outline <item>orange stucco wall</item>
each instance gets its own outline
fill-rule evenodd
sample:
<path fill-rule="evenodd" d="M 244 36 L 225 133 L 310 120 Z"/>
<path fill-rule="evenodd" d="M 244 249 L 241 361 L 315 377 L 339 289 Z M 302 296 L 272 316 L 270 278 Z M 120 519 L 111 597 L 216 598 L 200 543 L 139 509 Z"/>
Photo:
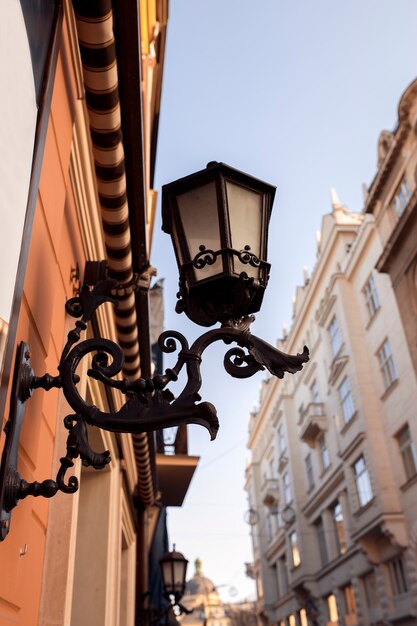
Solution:
<path fill-rule="evenodd" d="M 17 342 L 24 340 L 30 344 L 32 366 L 36 374 L 41 375 L 46 372 L 56 374 L 56 368 L 64 340 L 65 313 L 64 306 L 66 299 L 73 296 L 70 272 L 77 262 L 83 268 L 84 258 L 69 176 L 69 166 L 76 96 L 76 89 L 65 21 L 57 67 L 39 190 L 32 234 L 17 336 Z M 10 534 L 0 546 L 0 625 L 36 626 L 43 580 L 43 567 L 48 515 L 48 500 L 29 497 L 18 505 L 12 514 Z M 27 404 L 19 454 L 19 471 L 27 481 L 55 478 L 57 468 L 52 466 L 55 431 L 56 427 L 63 428 L 62 421 L 57 421 L 57 409 L 58 391 L 37 390 Z M 58 493 L 57 498 L 72 497 Z"/>

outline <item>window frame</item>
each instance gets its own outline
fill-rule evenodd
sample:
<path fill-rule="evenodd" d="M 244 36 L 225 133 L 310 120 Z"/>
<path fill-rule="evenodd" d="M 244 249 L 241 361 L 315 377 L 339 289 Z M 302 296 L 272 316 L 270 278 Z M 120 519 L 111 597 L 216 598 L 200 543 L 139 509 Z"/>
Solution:
<path fill-rule="evenodd" d="M 334 315 L 327 329 L 330 337 L 330 343 L 333 357 L 335 358 L 339 354 L 343 344 L 340 329 L 339 323 L 336 315 Z"/>
<path fill-rule="evenodd" d="M 317 381 L 317 379 L 314 379 L 311 384 L 310 387 L 310 393 L 311 401 L 316 404 L 320 404 L 320 396 L 319 387 Z"/>
<path fill-rule="evenodd" d="M 343 417 L 343 421 L 344 425 L 349 424 L 353 418 L 356 412 L 355 406 L 353 401 L 353 397 L 351 389 L 350 381 L 347 375 L 343 379 L 341 383 L 338 388 L 339 400 L 341 405 Z"/>
<path fill-rule="evenodd" d="M 389 577 L 392 591 L 395 598 L 406 594 L 410 591 L 410 586 L 407 578 L 406 569 L 404 562 L 403 556 L 400 554 L 395 557 L 387 562 L 386 565 L 388 569 Z"/>
<path fill-rule="evenodd" d="M 287 471 L 282 475 L 283 491 L 284 502 L 286 506 L 287 505 L 291 504 L 293 500 L 293 496 L 292 492 L 291 481 L 290 476 L 288 471 Z"/>
<path fill-rule="evenodd" d="M 359 507 L 362 508 L 369 504 L 373 500 L 374 496 L 369 472 L 365 457 L 362 453 L 356 460 L 354 464 L 352 465 L 355 482 L 357 498 L 358 498 Z M 364 463 L 362 469 L 358 472 L 357 467 L 360 462 Z"/>
<path fill-rule="evenodd" d="M 385 393 L 398 379 L 398 374 L 394 359 L 390 342 L 387 336 L 381 344 L 376 353 L 383 383 Z"/>
<path fill-rule="evenodd" d="M 402 463 L 407 482 L 417 476 L 417 452 L 415 444 L 411 434 L 410 428 L 407 422 L 398 432 L 395 436 L 402 461 Z M 408 435 L 402 442 L 401 439 L 406 434 Z"/>
<path fill-rule="evenodd" d="M 309 492 L 313 490 L 315 486 L 314 473 L 313 462 L 311 453 L 308 453 L 304 460 L 307 478 L 308 486 L 308 490 Z"/>
<path fill-rule="evenodd" d="M 407 177 L 404 175 L 397 186 L 395 191 L 390 202 L 390 206 L 391 206 L 397 218 L 401 218 L 405 211 L 407 207 L 412 196 L 412 193 Z"/>
<path fill-rule="evenodd" d="M 281 422 L 278 426 L 277 430 L 278 444 L 278 454 L 280 458 L 286 451 L 287 449 L 287 444 L 286 440 L 284 424 Z"/>
<path fill-rule="evenodd" d="M 322 472 L 325 473 L 330 466 L 330 456 L 325 435 L 323 431 L 319 436 L 317 440 L 319 448 L 319 452 L 321 464 Z"/>
<path fill-rule="evenodd" d="M 295 530 L 290 533 L 289 538 L 293 567 L 297 568 L 302 564 L 300 549 L 297 532 Z"/>
<path fill-rule="evenodd" d="M 341 504 L 338 499 L 331 508 L 332 519 L 334 527 L 337 546 L 339 556 L 343 556 L 347 551 L 347 545 L 346 534 L 345 521 Z M 336 508 L 338 510 L 336 513 Z"/>
<path fill-rule="evenodd" d="M 320 516 L 314 523 L 314 528 L 315 526 L 318 541 L 319 553 L 321 563 L 322 567 L 326 566 L 329 561 L 329 554 L 325 531 L 324 524 L 322 516 Z"/>
<path fill-rule="evenodd" d="M 375 280 L 375 276 L 372 272 L 368 277 L 368 278 L 362 290 L 365 299 L 366 307 L 368 312 L 369 320 L 370 321 L 374 318 L 381 306 Z"/>

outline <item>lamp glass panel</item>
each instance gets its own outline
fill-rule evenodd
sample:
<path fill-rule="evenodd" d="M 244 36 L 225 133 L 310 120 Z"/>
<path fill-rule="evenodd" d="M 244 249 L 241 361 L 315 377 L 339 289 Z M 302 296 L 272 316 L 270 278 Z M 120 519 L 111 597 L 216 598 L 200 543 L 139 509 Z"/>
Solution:
<path fill-rule="evenodd" d="M 173 573 L 172 562 L 170 561 L 162 561 L 161 564 L 164 587 L 166 588 L 167 592 L 171 592 L 173 585 Z"/>
<path fill-rule="evenodd" d="M 217 203 L 217 194 L 215 181 L 214 181 L 177 196 L 178 209 L 184 233 L 187 243 L 190 260 L 193 260 L 200 251 L 200 245 L 204 245 L 207 250 L 217 251 L 221 249 L 221 242 Z M 195 280 L 199 281 L 210 277 L 222 272 L 222 258 L 218 256 L 212 265 L 207 265 L 201 269 L 195 270 Z"/>
<path fill-rule="evenodd" d="M 233 249 L 240 251 L 245 249 L 245 246 L 250 246 L 250 252 L 259 258 L 261 254 L 261 239 L 263 195 L 260 193 L 246 188 L 230 181 L 226 181 L 226 185 L 229 214 L 229 220 L 231 235 L 231 244 Z M 257 278 L 259 273 L 259 268 L 240 262 L 236 256 L 234 259 L 234 271 L 237 273 L 246 272 L 248 276 Z"/>
<path fill-rule="evenodd" d="M 174 582 L 176 589 L 181 590 L 185 580 L 185 576 L 186 566 L 187 565 L 186 561 L 175 561 L 174 564 Z"/>

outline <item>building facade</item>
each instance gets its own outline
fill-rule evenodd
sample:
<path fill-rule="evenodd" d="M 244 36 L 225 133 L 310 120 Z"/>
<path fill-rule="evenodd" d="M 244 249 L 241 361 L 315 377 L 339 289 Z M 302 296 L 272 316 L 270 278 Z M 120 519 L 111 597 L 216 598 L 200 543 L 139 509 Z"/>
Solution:
<path fill-rule="evenodd" d="M 245 601 L 236 603 L 224 603 L 221 599 L 217 588 L 214 583 L 203 574 L 201 561 L 198 558 L 195 563 L 195 572 L 192 578 L 187 581 L 186 590 L 183 598 L 181 602 L 191 613 L 182 615 L 179 619 L 181 624 L 185 626 L 258 626 L 259 623 L 254 602 Z"/>
<path fill-rule="evenodd" d="M 7 0 L 8 26 L 9 55 L 2 51 L 2 74 L 14 84 L 17 70 L 25 79 L 25 91 L 12 92 L 14 100 L 2 102 L 2 118 L 8 122 L 0 130 L 4 139 L 8 124 L 19 151 L 10 150 L 10 160 L 0 172 L 1 182 L 7 185 L 7 205 L 2 206 L 2 224 L 7 224 L 7 238 L 15 243 L 14 251 L 2 257 L 2 285 L 11 279 L 0 313 L 1 414 L 3 426 L 7 424 L 16 350 L 22 340 L 30 345 L 31 365 L 38 376 L 48 372 L 55 376 L 61 352 L 74 321 L 65 311 L 65 303 L 78 294 L 86 261 L 106 261 L 109 271 L 121 283 L 119 308 L 105 304 L 83 334 L 83 338 L 105 337 L 119 343 L 124 353 L 123 376 L 133 380 L 151 375 L 152 363 L 149 313 L 150 254 L 157 195 L 153 185 L 168 7 L 166 0 L 131 3 L 94 0 L 90 2 L 43 0 L 38 2 Z M 157 451 L 155 434 L 117 434 L 89 427 L 89 442 L 96 451 L 110 450 L 111 462 L 98 472 L 76 462 L 73 472 L 81 487 L 74 496 L 59 492 L 53 499 L 26 497 L 12 512 L 9 534 L 0 545 L 0 561 L 5 572 L 0 581 L 0 625 L 131 626 L 139 622 L 151 599 L 157 602 L 160 585 L 155 565 L 167 547 L 165 506 L 180 506 L 198 459 L 188 457 L 185 432 L 167 462 L 162 439 Z M 27 482 L 55 478 L 60 459 L 65 453 L 67 433 L 62 419 L 71 412 L 60 390 L 38 390 L 26 404 L 18 456 L 18 470 Z M 79 393 L 104 411 L 117 411 L 126 400 L 118 390 L 108 389 L 87 375 L 88 363 L 81 363 Z M 171 477 L 180 466 L 181 480 L 173 493 L 164 477 L 168 464 Z M 140 276 L 139 290 L 125 289 L 135 274 Z M 19 222 L 6 221 L 16 210 L 22 216 Z M 26 168 L 16 169 L 19 153 Z M 11 56 L 19 58 L 19 69 L 12 64 Z M 6 437 L 1 433 L 0 450 Z"/>
<path fill-rule="evenodd" d="M 361 213 L 349 213 L 332 191 L 332 212 L 324 216 L 318 246 L 316 267 L 296 291 L 292 329 L 280 342 L 285 353 L 299 352 L 305 343 L 310 349 L 310 361 L 299 374 L 280 380 L 267 377 L 262 385 L 259 409 L 250 416 L 249 445 L 252 455 L 246 483 L 250 508 L 254 560 L 252 570 L 257 581 L 258 611 L 264 622 L 289 626 L 328 625 L 415 624 L 417 617 L 417 528 L 416 524 L 417 468 L 415 407 L 417 400 L 417 383 L 414 357 L 415 341 L 410 345 L 411 335 L 404 318 L 413 320 L 408 304 L 415 296 L 415 287 L 402 302 L 397 285 L 386 272 L 385 260 L 394 249 L 390 242 L 401 219 L 388 213 L 405 175 L 409 186 L 408 201 L 415 197 L 415 133 L 409 129 L 417 111 L 414 83 L 400 101 L 399 126 L 393 138 L 381 136 L 379 169 Z M 387 200 L 375 196 L 378 185 L 391 171 L 390 190 L 384 187 Z M 416 258 L 416 237 L 395 258 Z M 394 148 L 392 142 L 401 132 L 407 136 Z M 404 269 L 398 284 L 410 279 Z M 404 211 L 404 220 L 414 204 Z M 395 159 L 387 169 L 387 158 Z"/>

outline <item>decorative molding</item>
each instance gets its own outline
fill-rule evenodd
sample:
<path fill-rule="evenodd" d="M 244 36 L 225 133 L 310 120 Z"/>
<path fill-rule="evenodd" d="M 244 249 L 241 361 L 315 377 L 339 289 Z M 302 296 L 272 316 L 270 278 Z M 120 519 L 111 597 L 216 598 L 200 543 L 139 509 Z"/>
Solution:
<path fill-rule="evenodd" d="M 402 121 L 395 134 L 394 140 L 381 167 L 378 171 L 371 185 L 364 211 L 367 213 L 372 212 L 376 202 L 379 198 L 387 181 L 389 176 L 391 173 L 399 153 L 411 128 L 410 124 Z"/>

